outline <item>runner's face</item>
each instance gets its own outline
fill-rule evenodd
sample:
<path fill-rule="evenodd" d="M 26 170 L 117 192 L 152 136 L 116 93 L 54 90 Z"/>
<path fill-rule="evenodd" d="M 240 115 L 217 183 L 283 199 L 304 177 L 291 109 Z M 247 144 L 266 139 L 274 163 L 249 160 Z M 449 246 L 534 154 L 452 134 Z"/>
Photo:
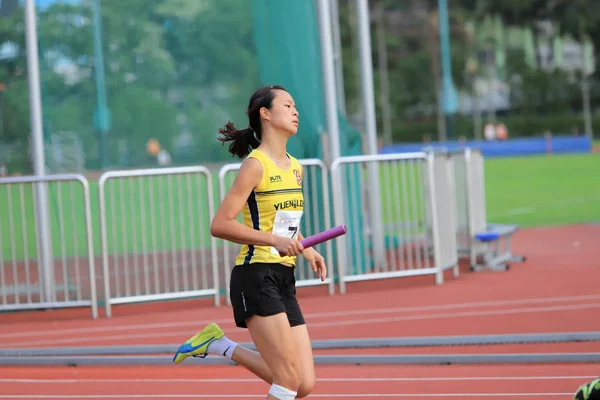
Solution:
<path fill-rule="evenodd" d="M 274 89 L 275 96 L 270 110 L 263 110 L 265 113 L 264 117 L 276 131 L 286 132 L 290 136 L 296 135 L 299 124 L 299 117 L 294 100 L 290 94 L 285 91 Z"/>

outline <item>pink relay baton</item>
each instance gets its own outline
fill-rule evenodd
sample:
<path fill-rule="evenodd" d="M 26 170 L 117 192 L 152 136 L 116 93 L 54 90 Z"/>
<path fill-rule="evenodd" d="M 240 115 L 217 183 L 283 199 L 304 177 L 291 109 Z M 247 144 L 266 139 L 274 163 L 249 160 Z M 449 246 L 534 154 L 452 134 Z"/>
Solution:
<path fill-rule="evenodd" d="M 339 225 L 339 226 L 332 228 L 311 236 L 307 237 L 300 241 L 304 248 L 308 248 L 332 239 L 342 235 L 346 234 L 347 230 L 345 225 Z"/>
<path fill-rule="evenodd" d="M 347 230 L 345 225 L 341 225 L 334 227 L 314 235 L 307 237 L 300 241 L 303 247 L 306 248 L 314 246 L 337 237 L 346 234 Z"/>

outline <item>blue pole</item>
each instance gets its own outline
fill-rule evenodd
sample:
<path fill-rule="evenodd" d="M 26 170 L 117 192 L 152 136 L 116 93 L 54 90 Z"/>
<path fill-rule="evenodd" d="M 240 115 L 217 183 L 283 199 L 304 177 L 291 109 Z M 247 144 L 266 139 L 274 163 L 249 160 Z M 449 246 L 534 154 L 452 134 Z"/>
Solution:
<path fill-rule="evenodd" d="M 102 34 L 101 15 L 100 0 L 93 0 L 93 28 L 94 50 L 94 66 L 97 96 L 97 105 L 94 114 L 94 127 L 100 138 L 100 155 L 101 165 L 103 169 L 107 167 L 108 141 L 107 135 L 111 125 L 110 118 L 110 111 L 108 108 L 106 100 L 106 92 L 105 75 L 102 44 Z"/>
<path fill-rule="evenodd" d="M 439 26 L 440 44 L 442 68 L 442 91 L 443 111 L 445 115 L 447 135 L 450 139 L 454 137 L 453 116 L 456 112 L 458 108 L 458 96 L 452 79 L 451 60 L 449 30 L 449 24 L 447 0 L 438 0 Z"/>

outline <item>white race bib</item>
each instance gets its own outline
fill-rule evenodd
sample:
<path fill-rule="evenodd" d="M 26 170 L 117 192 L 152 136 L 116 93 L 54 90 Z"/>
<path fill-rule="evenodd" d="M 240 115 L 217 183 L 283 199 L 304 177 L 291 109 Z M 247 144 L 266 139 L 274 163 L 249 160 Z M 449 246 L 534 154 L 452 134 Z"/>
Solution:
<path fill-rule="evenodd" d="M 303 211 L 283 211 L 281 210 L 276 212 L 273 225 L 272 233 L 279 236 L 290 238 L 298 238 L 298 233 L 299 227 Z M 275 255 L 279 255 L 279 252 L 273 247 L 271 247 L 271 253 Z"/>

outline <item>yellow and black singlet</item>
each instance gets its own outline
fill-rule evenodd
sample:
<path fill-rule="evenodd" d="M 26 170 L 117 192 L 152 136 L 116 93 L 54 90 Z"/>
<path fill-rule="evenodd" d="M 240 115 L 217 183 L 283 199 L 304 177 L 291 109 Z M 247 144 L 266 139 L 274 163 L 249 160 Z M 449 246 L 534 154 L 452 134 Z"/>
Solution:
<path fill-rule="evenodd" d="M 304 201 L 302 189 L 302 167 L 298 160 L 286 153 L 292 162 L 288 170 L 280 169 L 265 153 L 255 148 L 247 157 L 257 159 L 263 167 L 263 175 L 260 183 L 250 194 L 245 205 L 242 210 L 243 223 L 251 228 L 290 238 L 298 238 L 298 232 L 304 209 Z M 236 259 L 235 265 L 246 265 L 254 263 L 284 263 L 295 265 L 296 257 L 286 256 L 282 258 L 274 247 L 268 246 L 243 245 Z"/>

